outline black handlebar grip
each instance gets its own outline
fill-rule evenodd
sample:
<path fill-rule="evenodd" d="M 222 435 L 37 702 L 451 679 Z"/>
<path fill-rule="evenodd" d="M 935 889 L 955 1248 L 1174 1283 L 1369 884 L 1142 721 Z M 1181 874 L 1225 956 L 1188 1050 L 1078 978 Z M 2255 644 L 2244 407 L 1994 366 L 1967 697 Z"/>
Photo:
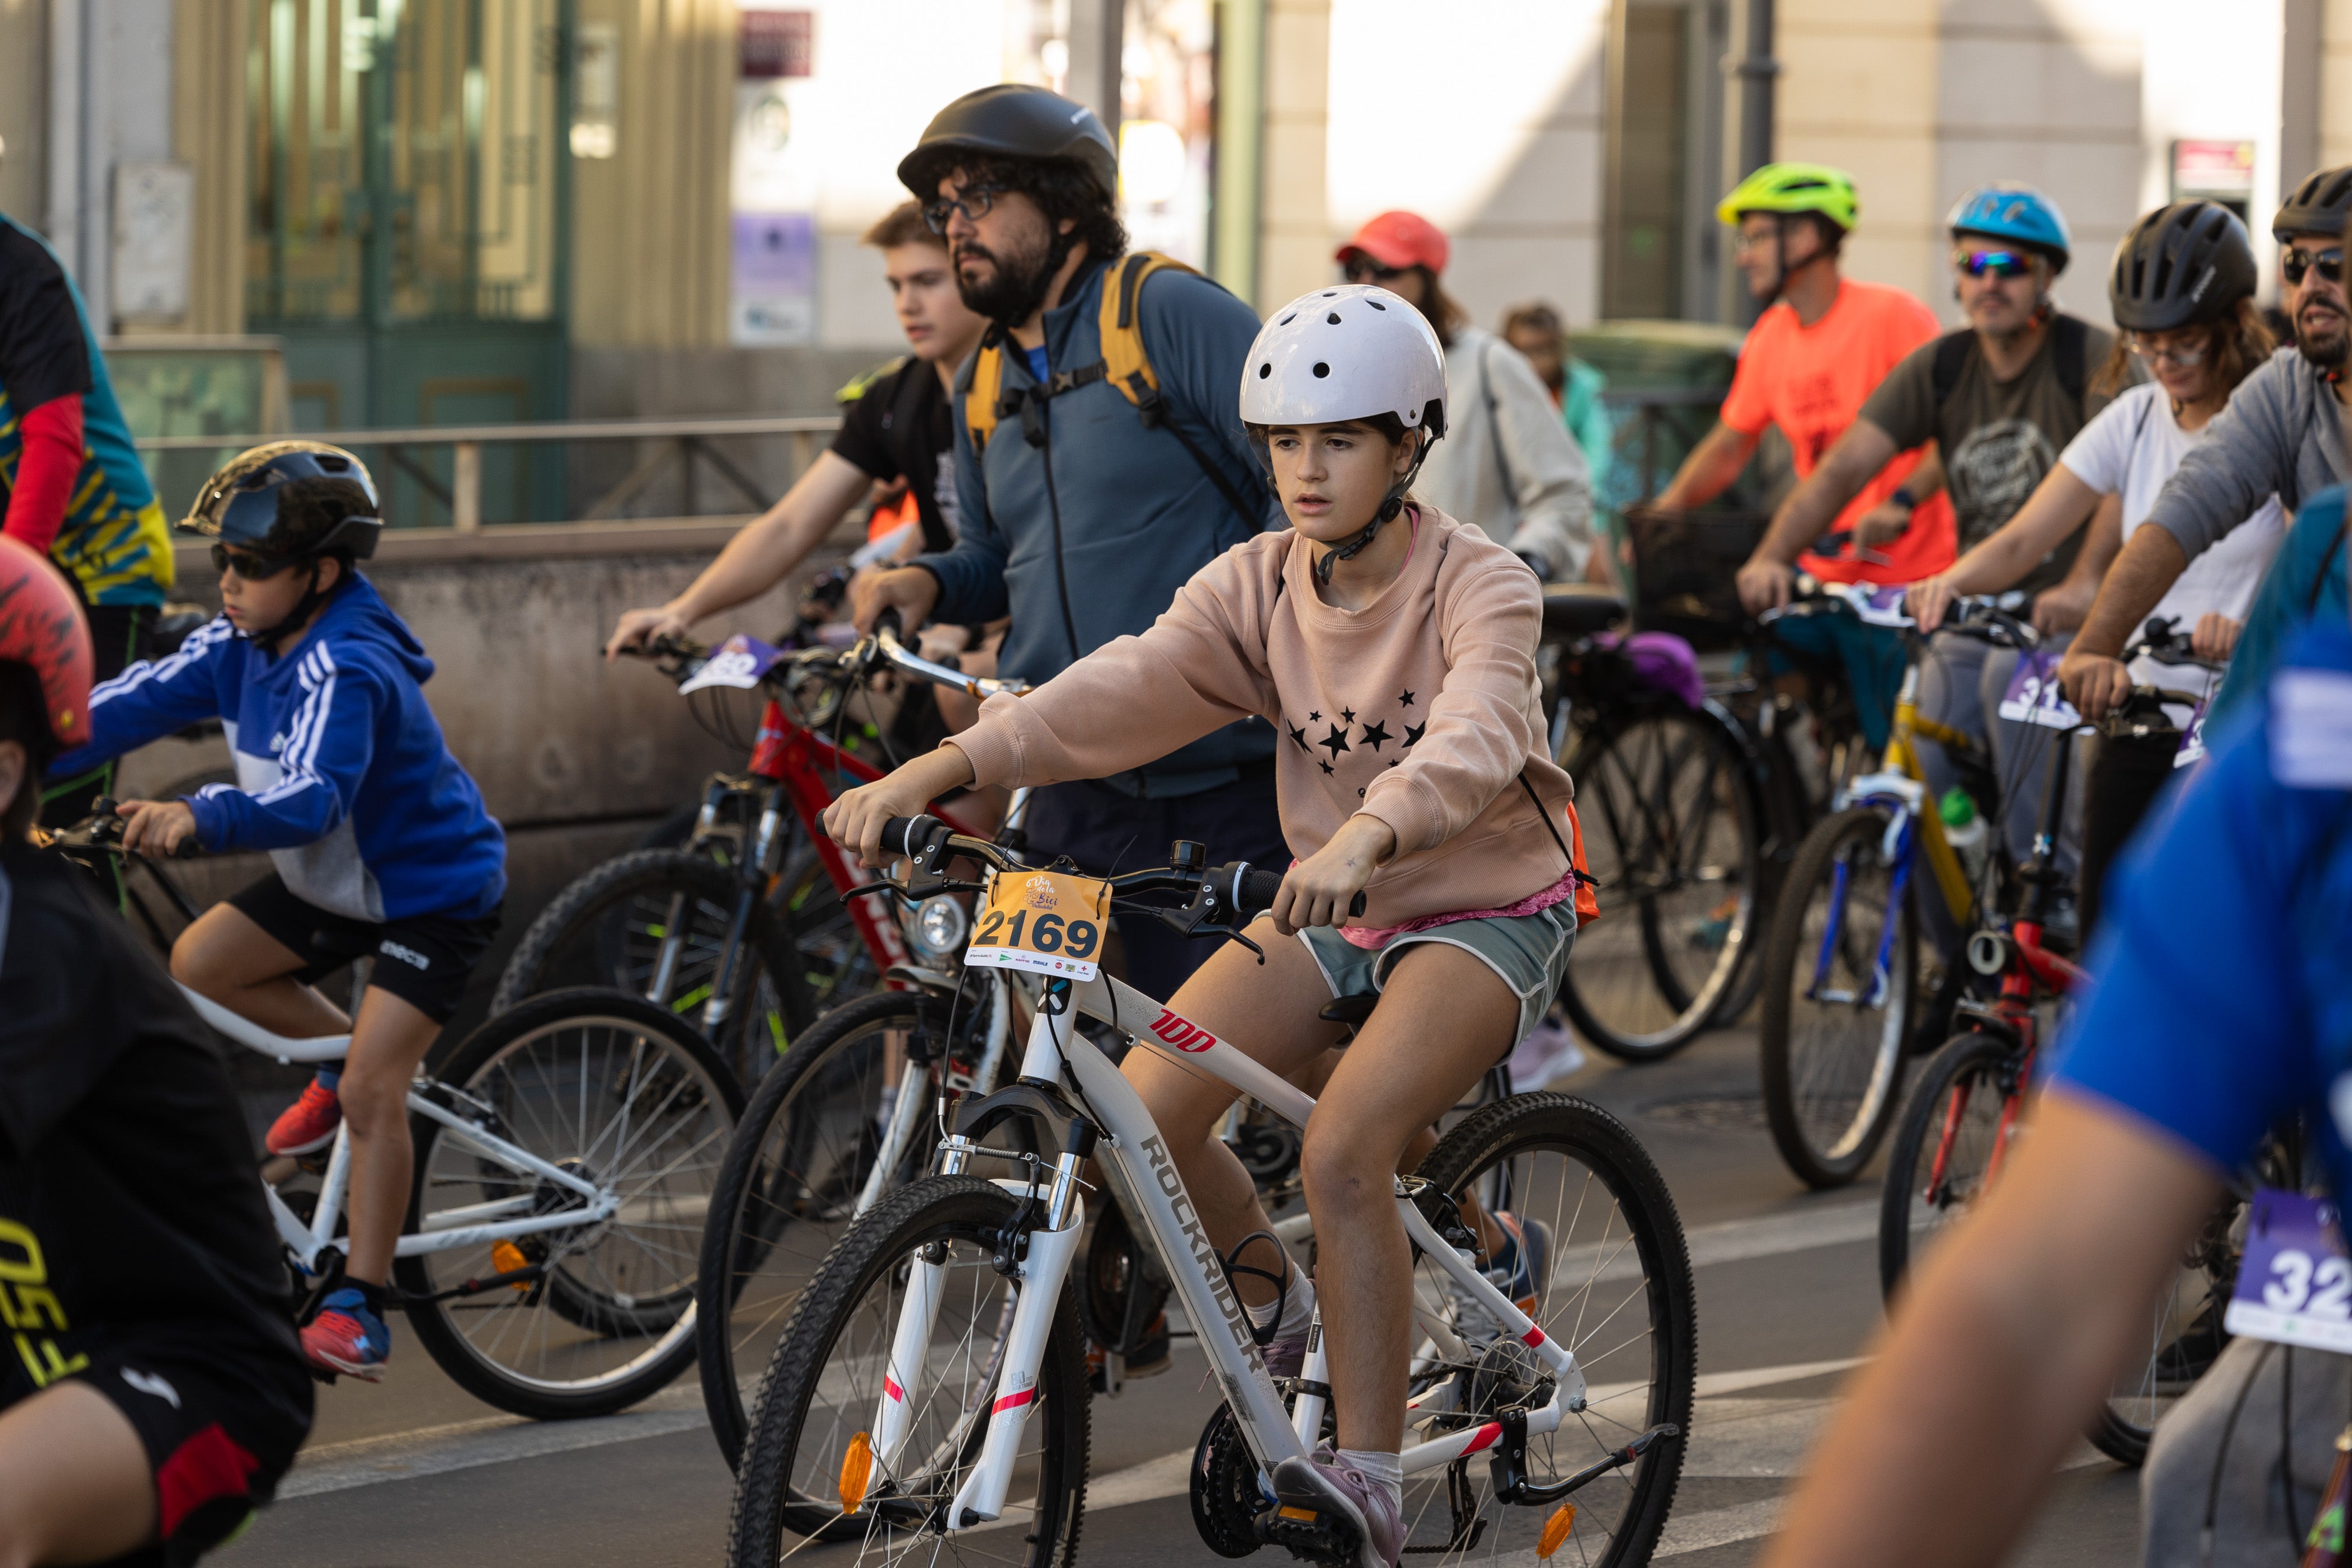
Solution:
<path fill-rule="evenodd" d="M 1270 909 L 1284 880 L 1284 873 L 1274 870 L 1243 865 L 1211 873 L 1213 879 L 1228 882 L 1232 897 L 1240 915 L 1254 915 Z M 1348 912 L 1350 916 L 1361 916 L 1367 906 L 1367 895 L 1360 891 L 1351 901 Z"/>
<path fill-rule="evenodd" d="M 201 855 L 203 852 L 201 846 L 193 833 L 180 841 L 172 853 L 172 858 L 179 860 L 192 860 Z"/>
<path fill-rule="evenodd" d="M 903 643 L 907 638 L 898 610 L 894 606 L 886 606 L 877 614 L 874 624 L 874 631 L 877 636 L 886 630 Z"/>
<path fill-rule="evenodd" d="M 917 852 L 911 842 L 930 819 L 919 817 L 886 819 L 880 836 L 881 846 L 885 852 L 896 855 L 912 855 Z"/>
<path fill-rule="evenodd" d="M 1363 915 L 1368 905 L 1367 894 L 1360 891 L 1351 900 L 1348 913 L 1352 917 Z"/>

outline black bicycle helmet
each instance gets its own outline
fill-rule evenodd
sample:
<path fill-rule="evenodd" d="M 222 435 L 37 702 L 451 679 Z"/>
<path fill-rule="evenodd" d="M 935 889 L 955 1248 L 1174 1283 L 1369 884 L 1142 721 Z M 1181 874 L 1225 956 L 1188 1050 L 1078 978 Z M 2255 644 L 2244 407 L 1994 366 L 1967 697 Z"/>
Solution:
<path fill-rule="evenodd" d="M 1002 83 L 975 90 L 951 102 L 930 121 L 915 149 L 899 162 L 897 175 L 919 202 L 929 203 L 938 196 L 938 179 L 954 167 L 959 156 L 978 153 L 1004 157 L 1060 160 L 1078 163 L 1093 176 L 1108 200 L 1117 194 L 1118 156 L 1115 143 L 1098 116 L 1090 109 L 1040 87 L 1019 83 Z"/>
<path fill-rule="evenodd" d="M 177 525 L 181 529 L 210 537 L 276 561 L 300 561 L 331 552 L 345 552 L 356 559 L 373 557 L 383 525 L 378 494 L 365 465 L 346 450 L 321 442 L 287 439 L 249 449 L 215 472 L 199 492 L 188 516 Z"/>
<path fill-rule="evenodd" d="M 2340 235 L 2352 210 L 2352 164 L 2320 171 L 2307 178 L 2276 213 L 2273 225 L 2273 236 L 2284 244 L 2300 235 Z"/>
<path fill-rule="evenodd" d="M 2241 301 L 2256 292 L 2257 269 L 2246 228 L 2232 212 L 2214 202 L 2195 200 L 2175 203 L 2143 215 L 2123 237 L 2115 254 L 2108 287 L 2112 316 L 2117 327 L 2133 331 L 2162 331 L 2230 318 Z"/>

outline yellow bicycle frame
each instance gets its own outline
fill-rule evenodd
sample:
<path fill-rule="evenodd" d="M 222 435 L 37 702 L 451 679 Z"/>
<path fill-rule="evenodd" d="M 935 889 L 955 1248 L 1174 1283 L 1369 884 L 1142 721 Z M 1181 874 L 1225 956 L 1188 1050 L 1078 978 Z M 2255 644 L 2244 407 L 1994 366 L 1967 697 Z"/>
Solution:
<path fill-rule="evenodd" d="M 1966 873 L 1944 831 L 1939 811 L 1914 744 L 1918 737 L 1933 741 L 1957 756 L 1971 752 L 1975 746 L 1969 737 L 1917 712 L 1918 665 L 1915 663 L 1906 670 L 1897 698 L 1890 737 L 1883 757 L 1883 770 L 1918 782 L 1924 795 L 1915 828 L 1938 889 L 1956 925 L 1965 927 L 1969 922 L 1974 893 Z"/>

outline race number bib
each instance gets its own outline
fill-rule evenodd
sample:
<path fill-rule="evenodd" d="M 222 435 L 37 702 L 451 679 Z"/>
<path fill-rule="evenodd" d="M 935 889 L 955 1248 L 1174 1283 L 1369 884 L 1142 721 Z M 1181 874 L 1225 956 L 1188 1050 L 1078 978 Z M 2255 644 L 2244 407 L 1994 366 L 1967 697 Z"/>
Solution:
<path fill-rule="evenodd" d="M 1073 874 L 1044 871 L 998 873 L 992 878 L 966 956 L 967 965 L 1020 969 L 1089 981 L 1099 974 L 1099 952 L 1108 929 L 1111 891 L 1108 883 Z"/>
<path fill-rule="evenodd" d="M 730 637 L 709 656 L 700 670 L 677 687 L 682 694 L 719 686 L 750 689 L 756 687 L 766 673 L 787 655 L 783 652 L 740 632 Z"/>
<path fill-rule="evenodd" d="M 2083 723 L 2078 713 L 2066 699 L 2057 675 L 2057 659 L 2046 652 L 2036 650 L 2021 653 L 1997 713 L 2001 719 L 2069 731 Z"/>
<path fill-rule="evenodd" d="M 2204 728 L 2208 702 L 2200 701 L 2196 706 L 2173 760 L 2172 766 L 2176 768 L 2190 766 L 2205 756 Z"/>
<path fill-rule="evenodd" d="M 2352 1259 L 2347 1260 L 2336 1206 L 2327 1199 L 2264 1187 L 2256 1190 L 2249 1219 L 2246 1249 L 2223 1324 L 2230 1333 L 2340 1353 L 2352 1353 Z"/>

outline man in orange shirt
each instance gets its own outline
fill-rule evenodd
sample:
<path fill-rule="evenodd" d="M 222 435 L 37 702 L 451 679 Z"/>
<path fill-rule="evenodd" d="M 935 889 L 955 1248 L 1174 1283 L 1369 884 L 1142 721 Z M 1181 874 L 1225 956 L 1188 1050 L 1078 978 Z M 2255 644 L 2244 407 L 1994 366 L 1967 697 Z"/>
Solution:
<path fill-rule="evenodd" d="M 1809 476 L 1892 367 L 1940 330 L 1932 311 L 1901 289 L 1842 278 L 1838 254 L 1860 206 L 1849 176 L 1834 168 L 1803 163 L 1776 163 L 1760 168 L 1737 186 L 1717 208 L 1721 221 L 1738 227 L 1734 254 L 1753 295 L 1767 307 L 1748 337 L 1717 424 L 1692 452 L 1654 504 L 1662 508 L 1693 507 L 1712 499 L 1733 483 L 1752 456 L 1766 424 L 1776 424 L 1791 444 L 1798 477 Z M 1879 552 L 1803 556 L 1799 565 L 1822 580 L 1908 583 L 1944 569 L 1954 557 L 1954 530 L 1938 466 L 1929 447 L 1893 456 L 1839 514 L 1832 531 L 1849 532 L 1868 514 L 1887 507 L 1890 524 L 1907 518 L 1909 527 Z"/>

